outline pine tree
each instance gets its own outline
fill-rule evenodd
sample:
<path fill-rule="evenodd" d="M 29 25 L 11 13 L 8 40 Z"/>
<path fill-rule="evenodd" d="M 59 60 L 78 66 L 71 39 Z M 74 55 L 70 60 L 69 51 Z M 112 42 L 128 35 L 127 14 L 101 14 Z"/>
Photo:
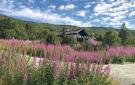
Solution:
<path fill-rule="evenodd" d="M 125 23 L 123 23 L 120 30 L 119 35 L 121 39 L 121 44 L 124 45 L 128 45 L 129 44 L 132 37 L 132 34 L 131 33 L 127 28 Z"/>

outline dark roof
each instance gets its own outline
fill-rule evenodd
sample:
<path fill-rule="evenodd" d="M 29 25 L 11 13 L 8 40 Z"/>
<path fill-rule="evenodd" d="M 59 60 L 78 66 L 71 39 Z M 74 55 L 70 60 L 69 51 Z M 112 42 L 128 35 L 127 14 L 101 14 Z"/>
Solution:
<path fill-rule="evenodd" d="M 80 29 L 68 31 L 66 31 L 66 34 L 69 35 L 76 34 L 84 30 L 84 28 L 82 28 Z M 56 35 L 62 35 L 62 32 L 56 32 Z"/>

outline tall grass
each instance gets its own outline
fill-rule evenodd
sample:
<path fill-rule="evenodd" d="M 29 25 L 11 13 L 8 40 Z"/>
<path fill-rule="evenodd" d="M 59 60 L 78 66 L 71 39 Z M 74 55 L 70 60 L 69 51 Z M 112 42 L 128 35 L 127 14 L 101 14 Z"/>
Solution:
<path fill-rule="evenodd" d="M 101 59 L 102 57 L 103 61 L 102 63 L 118 63 L 129 62 L 133 62 L 134 64 L 135 60 L 135 47 L 128 46 L 124 47 L 126 46 L 109 46 L 104 49 L 106 50 L 92 51 L 87 51 L 81 50 L 77 51 L 70 47 L 71 46 L 63 45 L 52 45 L 48 44 L 48 45 L 43 44 L 36 41 L 26 41 L 11 39 L 13 40 L 0 40 L 0 42 L 2 46 L 0 46 L 0 49 L 7 50 L 5 49 L 11 48 L 15 50 L 20 53 L 24 52 L 28 55 L 39 57 L 46 57 L 47 59 L 51 59 L 60 60 L 58 61 L 65 60 L 63 59 L 67 57 L 65 56 L 70 56 L 71 58 L 69 59 L 73 62 L 75 58 L 78 58 L 83 60 L 84 59 L 90 60 L 90 61 L 94 63 L 98 63 Z"/>
<path fill-rule="evenodd" d="M 109 77 L 109 74 L 111 69 L 109 65 L 105 66 L 102 65 L 102 57 L 104 52 L 92 52 L 76 51 L 71 48 L 72 47 L 59 45 L 58 46 L 50 45 L 46 45 L 33 42 L 28 42 L 16 40 L 0 40 L 0 46 L 1 44 L 0 51 L 0 85 L 111 85 L 111 81 Z M 95 65 L 92 61 L 94 60 L 98 61 Z"/>

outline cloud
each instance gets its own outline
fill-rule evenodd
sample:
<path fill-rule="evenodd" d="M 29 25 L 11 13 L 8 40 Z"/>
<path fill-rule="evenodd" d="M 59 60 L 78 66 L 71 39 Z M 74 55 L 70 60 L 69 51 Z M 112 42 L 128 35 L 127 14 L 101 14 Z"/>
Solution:
<path fill-rule="evenodd" d="M 129 13 L 129 15 L 130 17 L 135 16 L 135 11 L 133 11 Z"/>
<path fill-rule="evenodd" d="M 128 13 L 129 11 L 135 7 L 135 3 L 128 2 L 125 0 L 120 0 L 115 2 L 114 2 L 111 4 L 109 4 L 105 2 L 97 4 L 94 9 L 95 15 L 105 15 L 103 14 L 107 15 L 105 14 L 109 15 L 111 14 L 112 15 L 117 15 L 115 16 Z"/>
<path fill-rule="evenodd" d="M 90 15 L 89 17 L 90 19 L 94 18 L 94 16 Z"/>
<path fill-rule="evenodd" d="M 92 20 L 92 22 L 97 23 L 95 22 L 100 22 L 101 20 L 99 18 L 97 19 Z"/>
<path fill-rule="evenodd" d="M 28 3 L 34 3 L 36 1 L 34 0 L 28 0 Z"/>
<path fill-rule="evenodd" d="M 86 11 L 84 10 L 80 10 L 82 11 L 79 11 L 75 14 L 78 16 L 85 17 L 86 13 Z"/>
<path fill-rule="evenodd" d="M 97 15 L 107 12 L 107 10 L 109 10 L 112 6 L 109 4 L 103 3 L 101 4 L 97 4 L 94 9 L 94 11 L 96 14 Z"/>
<path fill-rule="evenodd" d="M 70 10 L 75 8 L 75 5 L 73 4 L 70 4 L 66 5 L 61 5 L 59 8 L 59 10 Z"/>
<path fill-rule="evenodd" d="M 92 5 L 88 4 L 83 7 L 85 8 L 90 8 L 91 6 Z"/>
<path fill-rule="evenodd" d="M 107 22 L 111 20 L 111 17 L 102 17 L 101 20 L 105 22 Z"/>
<path fill-rule="evenodd" d="M 98 22 L 105 25 L 108 25 L 116 27 L 120 26 L 123 22 L 124 21 L 125 21 L 128 19 L 126 18 L 130 19 L 129 17 L 133 17 L 135 14 L 135 2 L 130 2 L 126 0 L 116 0 L 118 1 L 114 0 L 109 1 L 112 3 L 104 2 L 106 1 L 97 4 L 94 8 L 94 13 L 93 15 L 97 18 L 98 18 L 102 19 Z"/>
<path fill-rule="evenodd" d="M 35 0 L 25 0 L 28 2 L 24 2 L 24 0 L 19 0 L 21 1 L 15 0 L 0 0 L 0 14 L 4 14 L 6 15 L 18 17 L 23 19 L 23 18 L 40 22 L 46 22 L 54 24 L 64 24 L 68 25 L 85 26 L 93 26 L 91 25 L 97 26 L 97 24 L 100 26 L 112 26 L 117 27 L 121 25 L 124 21 L 128 24 L 127 26 L 133 27 L 133 25 L 135 21 L 134 17 L 135 15 L 135 1 L 133 0 L 132 1 L 126 0 L 98 0 L 88 1 L 84 3 L 83 3 L 83 7 L 79 4 L 83 2 L 81 0 L 80 0 L 75 4 L 70 2 L 66 3 L 67 2 L 59 2 L 62 4 L 60 5 L 57 3 L 53 3 L 53 1 L 50 5 L 51 0 L 40 0 L 40 3 L 34 3 L 37 1 Z M 46 6 L 45 7 L 41 6 L 40 5 L 40 4 L 42 5 L 46 4 Z M 60 11 L 61 9 L 62 11 L 62 12 Z M 67 1 L 69 0 L 65 0 Z M 56 9 L 57 11 L 55 11 Z M 71 15 L 70 13 L 71 11 Z M 58 7 L 58 10 L 57 9 Z M 75 12 L 72 12 L 73 11 Z"/>
<path fill-rule="evenodd" d="M 129 21 L 123 21 L 126 23 L 126 27 L 128 27 L 130 29 L 134 29 L 135 31 L 135 26 Z"/>
<path fill-rule="evenodd" d="M 64 4 L 63 6 L 62 4 L 59 8 L 59 10 L 64 10 L 65 8 Z"/>
<path fill-rule="evenodd" d="M 74 9 L 75 7 L 75 5 L 71 4 L 67 5 L 66 4 L 65 9 Z"/>
<path fill-rule="evenodd" d="M 16 2 L 16 0 L 0 0 L 0 8 L 3 9 L 1 8 L 6 9 L 11 9 L 9 10 L 16 9 L 21 9 L 27 7 L 23 4 L 22 0 L 19 1 L 21 2 Z M 32 2 L 33 1 L 35 0 L 29 0 L 28 3 Z"/>
<path fill-rule="evenodd" d="M 52 5 L 48 6 L 48 9 L 51 9 L 55 10 L 56 8 L 56 6 L 55 5 Z"/>
<path fill-rule="evenodd" d="M 59 24 L 72 25 L 83 27 L 82 26 L 88 27 L 86 26 L 91 26 L 90 22 L 85 22 L 73 19 L 73 18 L 66 16 L 67 17 L 62 17 L 61 15 L 54 13 L 49 13 L 45 11 L 46 12 L 42 12 L 39 10 L 34 10 L 27 8 L 17 11 L 15 11 L 11 10 L 13 11 L 7 10 L 9 13 L 5 14 L 8 15 L 15 17 L 23 17 L 38 21 L 43 22 L 55 24 Z"/>

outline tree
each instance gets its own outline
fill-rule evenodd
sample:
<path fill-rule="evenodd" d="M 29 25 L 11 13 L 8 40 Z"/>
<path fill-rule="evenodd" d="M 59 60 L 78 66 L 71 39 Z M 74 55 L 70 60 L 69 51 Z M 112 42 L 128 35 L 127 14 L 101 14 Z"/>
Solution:
<path fill-rule="evenodd" d="M 103 41 L 104 39 L 104 35 L 102 34 L 100 35 L 96 38 L 98 41 Z"/>
<path fill-rule="evenodd" d="M 120 30 L 119 35 L 121 39 L 121 44 L 123 45 L 127 45 L 131 43 L 132 38 L 132 34 L 131 33 L 127 28 L 125 24 L 126 23 L 123 23 Z"/>
<path fill-rule="evenodd" d="M 64 40 L 64 44 L 66 44 L 73 45 L 77 43 L 77 41 L 75 37 L 71 36 L 65 36 Z"/>
<path fill-rule="evenodd" d="M 60 42 L 60 38 L 59 38 L 53 33 L 49 33 L 46 38 L 46 41 L 44 41 L 48 44 L 59 44 Z"/>
<path fill-rule="evenodd" d="M 119 45 L 121 41 L 121 40 L 119 36 L 119 32 L 115 30 L 108 30 L 110 31 L 106 32 L 104 40 L 104 43 L 110 45 Z"/>
<path fill-rule="evenodd" d="M 5 29 L 14 29 L 15 27 L 15 23 L 11 21 L 13 20 L 10 18 L 6 18 L 4 19 L 3 19 L 1 23 L 1 27 L 3 27 Z"/>
<path fill-rule="evenodd" d="M 7 39 L 10 39 L 15 37 L 16 33 L 17 32 L 13 29 L 5 29 L 4 33 L 4 37 Z"/>
<path fill-rule="evenodd" d="M 62 44 L 63 44 L 67 43 L 65 42 L 66 32 L 66 28 L 63 28 L 62 31 Z"/>
<path fill-rule="evenodd" d="M 15 33 L 16 31 L 15 35 L 15 38 L 18 39 L 28 39 L 28 36 L 24 27 L 19 26 L 15 28 Z"/>
<path fill-rule="evenodd" d="M 30 24 L 26 24 L 25 27 L 25 28 L 27 31 L 31 31 L 32 29 L 32 28 Z"/>
<path fill-rule="evenodd" d="M 15 22 L 14 24 L 10 18 L 6 18 L 1 20 L 0 21 L 0 38 L 7 38 L 7 36 L 6 35 L 10 32 L 7 32 L 7 30 L 11 30 L 15 28 Z"/>

